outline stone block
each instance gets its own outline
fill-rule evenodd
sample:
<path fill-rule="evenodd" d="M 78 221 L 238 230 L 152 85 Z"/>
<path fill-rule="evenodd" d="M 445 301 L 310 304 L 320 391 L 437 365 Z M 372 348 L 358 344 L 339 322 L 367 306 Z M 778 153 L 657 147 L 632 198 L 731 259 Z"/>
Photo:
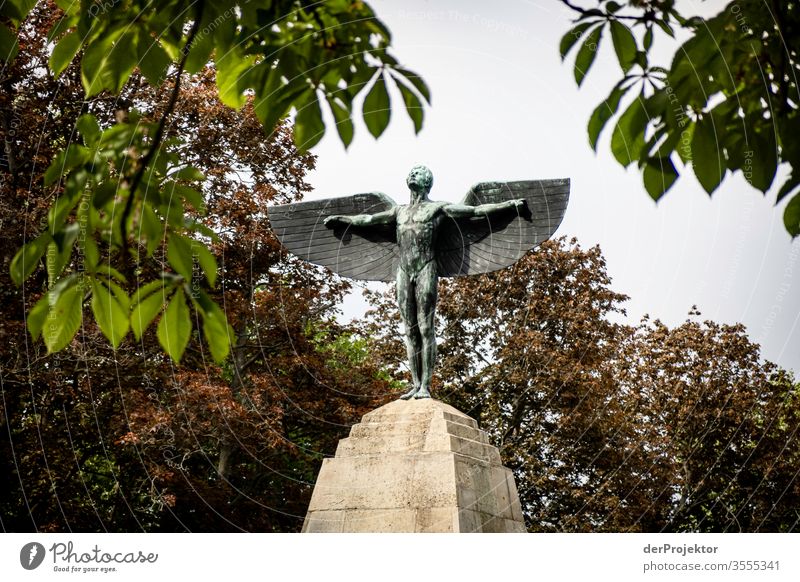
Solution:
<path fill-rule="evenodd" d="M 302 531 L 305 533 L 339 533 L 343 531 L 345 511 L 323 511 L 311 511 L 307 514 Z"/>
<path fill-rule="evenodd" d="M 475 421 L 454 408 L 434 400 L 394 402 L 369 413 L 352 429 L 349 437 L 340 441 L 336 457 L 324 460 L 314 490 L 303 530 L 309 532 L 444 532 L 525 531 L 512 473 L 501 465 L 499 453 Z"/>
<path fill-rule="evenodd" d="M 458 532 L 458 511 L 453 507 L 432 507 L 428 508 L 420 508 L 416 510 L 416 522 L 414 531 L 424 533 L 449 533 Z"/>
<path fill-rule="evenodd" d="M 504 467 L 497 467 L 493 467 L 490 475 L 491 481 L 491 490 L 497 504 L 497 515 L 505 519 L 514 519 L 510 497 L 510 493 L 508 485 L 508 474 L 510 471 Z"/>
<path fill-rule="evenodd" d="M 354 509 L 346 511 L 343 526 L 343 532 L 367 532 L 376 533 L 409 532 L 414 531 L 416 514 L 414 510 L 406 508 L 396 508 L 392 509 Z"/>

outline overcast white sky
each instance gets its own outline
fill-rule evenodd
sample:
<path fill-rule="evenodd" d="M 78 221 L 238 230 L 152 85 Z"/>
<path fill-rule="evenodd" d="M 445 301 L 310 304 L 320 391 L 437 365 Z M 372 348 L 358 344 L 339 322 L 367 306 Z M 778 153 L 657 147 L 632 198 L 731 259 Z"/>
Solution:
<path fill-rule="evenodd" d="M 764 357 L 800 373 L 800 240 L 792 242 L 782 226 L 782 209 L 774 209 L 774 192 L 765 196 L 748 185 L 742 176 L 728 177 L 710 199 L 689 170 L 658 205 L 649 199 L 636 168 L 623 169 L 607 150 L 611 127 L 604 133 L 596 156 L 588 144 L 586 126 L 589 116 L 621 74 L 609 39 L 604 39 L 594 65 L 579 91 L 574 82 L 570 58 L 562 65 L 558 53 L 558 41 L 568 29 L 572 14 L 556 0 L 487 2 L 483 1 L 380 0 L 369 2 L 394 34 L 394 54 L 401 62 L 422 75 L 432 90 L 432 107 L 427 110 L 423 130 L 416 137 L 398 94 L 392 95 L 395 108 L 389 129 L 376 142 L 361 123 L 349 151 L 345 152 L 333 128 L 312 151 L 319 156 L 317 170 L 309 176 L 319 198 L 369 191 L 383 191 L 402 204 L 408 199 L 404 176 L 415 163 L 426 163 L 435 175 L 432 199 L 459 201 L 472 184 L 480 181 L 570 177 L 572 181 L 571 199 L 563 222 L 556 235 L 576 236 L 582 246 L 601 245 L 615 289 L 631 296 L 626 308 L 634 324 L 645 312 L 673 326 L 682 323 L 695 303 L 706 318 L 722 323 L 744 322 L 752 339 L 762 345 Z M 725 5 L 719 0 L 700 2 L 686 0 L 678 4 L 686 15 L 715 13 Z M 348 301 L 347 314 L 359 314 L 359 300 Z M 667 40 L 662 36 L 655 40 L 670 55 Z"/>

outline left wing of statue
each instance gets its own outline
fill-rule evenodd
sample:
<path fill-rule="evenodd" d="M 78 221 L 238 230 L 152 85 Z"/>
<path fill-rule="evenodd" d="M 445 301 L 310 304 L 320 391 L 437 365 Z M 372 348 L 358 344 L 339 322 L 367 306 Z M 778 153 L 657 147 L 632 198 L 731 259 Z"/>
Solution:
<path fill-rule="evenodd" d="M 436 250 L 437 270 L 440 277 L 486 273 L 512 265 L 531 249 L 551 237 L 563 219 L 569 195 L 570 179 L 505 182 L 483 182 L 472 187 L 461 204 L 474 206 L 483 204 L 498 203 L 516 199 L 526 199 L 526 206 L 519 211 L 511 209 L 483 217 L 448 219 L 442 225 L 437 238 Z"/>
<path fill-rule="evenodd" d="M 283 246 L 303 260 L 326 267 L 342 276 L 360 280 L 394 281 L 399 259 L 399 250 L 394 226 L 379 227 L 371 226 L 368 230 L 343 226 L 330 229 L 324 225 L 325 218 L 332 215 L 374 214 L 395 207 L 395 202 L 384 194 L 375 192 L 322 200 L 315 200 L 271 207 L 268 211 L 271 226 Z"/>

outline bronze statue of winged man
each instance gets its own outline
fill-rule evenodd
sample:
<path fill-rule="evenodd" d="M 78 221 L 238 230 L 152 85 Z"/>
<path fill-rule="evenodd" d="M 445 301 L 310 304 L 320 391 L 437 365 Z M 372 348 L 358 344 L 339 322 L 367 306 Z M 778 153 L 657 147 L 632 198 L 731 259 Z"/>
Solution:
<path fill-rule="evenodd" d="M 563 218 L 569 194 L 569 179 L 479 183 L 472 187 L 460 204 L 428 199 L 434 177 L 427 167 L 418 165 L 411 169 L 406 181 L 410 192 L 410 204 L 398 205 L 383 193 L 370 193 L 270 207 L 269 212 L 271 226 L 284 247 L 306 261 L 327 267 L 342 276 L 362 280 L 395 281 L 398 305 L 403 323 L 412 385 L 400 398 L 429 398 L 436 353 L 434 321 L 438 278 L 485 273 L 509 266 L 553 234 Z"/>

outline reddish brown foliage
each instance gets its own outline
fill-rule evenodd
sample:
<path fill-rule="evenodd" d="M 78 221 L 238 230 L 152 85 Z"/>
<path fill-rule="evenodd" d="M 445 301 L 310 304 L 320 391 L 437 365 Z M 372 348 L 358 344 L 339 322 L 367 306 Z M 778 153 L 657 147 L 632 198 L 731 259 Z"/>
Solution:
<path fill-rule="evenodd" d="M 440 361 L 436 382 L 438 395 L 480 420 L 499 446 L 505 463 L 514 470 L 530 531 L 786 531 L 798 528 L 800 447 L 798 389 L 791 376 L 760 360 L 758 346 L 749 341 L 742 326 L 725 326 L 692 318 L 675 329 L 646 320 L 636 327 L 620 323 L 626 297 L 612 291 L 601 252 L 561 240 L 547 242 L 511 268 L 481 277 L 445 281 L 440 290 Z M 391 299 L 385 296 L 376 299 L 375 320 L 367 327 L 375 349 L 388 367 L 402 367 L 403 352 L 397 328 L 382 327 L 379 322 L 392 316 Z"/>
<path fill-rule="evenodd" d="M 14 121 L 15 131 L 2 137 L 13 145 L 13 157 L 4 157 L 0 239 L 6 263 L 0 274 L 0 286 L 5 306 L 0 327 L 2 390 L 2 491 L 0 514 L 4 530 L 77 531 L 196 530 L 298 531 L 321 459 L 365 412 L 384 401 L 389 384 L 370 363 L 352 360 L 346 351 L 325 349 L 318 334 L 347 347 L 350 334 L 334 322 L 335 308 L 348 285 L 286 256 L 270 231 L 266 205 L 297 199 L 309 189 L 305 177 L 315 158 L 297 153 L 286 125 L 266 136 L 249 105 L 235 112 L 219 103 L 210 71 L 185 81 L 166 136 L 181 134 L 189 144 L 181 156 L 208 175 L 205 222 L 221 235 L 214 249 L 221 267 L 214 299 L 223 306 L 235 333 L 235 344 L 224 366 L 214 366 L 198 336 L 193 338 L 180 366 L 174 366 L 161 349 L 151 328 L 138 343 L 129 338 L 114 352 L 87 312 L 82 330 L 66 351 L 47 356 L 41 342 L 31 342 L 24 325 L 24 310 L 44 292 L 43 269 L 21 289 L 11 284 L 7 261 L 26 240 L 40 231 L 44 210 L 54 192 L 42 191 L 42 175 L 55 151 L 71 140 L 76 116 L 88 110 L 104 121 L 123 114 L 133 106 L 153 117 L 165 106 L 170 86 L 156 90 L 134 78 L 118 100 L 103 95 L 84 104 L 76 67 L 70 67 L 58 81 L 38 69 L 46 56 L 40 39 L 54 13 L 44 8 L 31 17 L 19 55 L 3 83 L 2 114 Z M 163 268 L 160 251 L 137 267 L 145 280 Z"/>

